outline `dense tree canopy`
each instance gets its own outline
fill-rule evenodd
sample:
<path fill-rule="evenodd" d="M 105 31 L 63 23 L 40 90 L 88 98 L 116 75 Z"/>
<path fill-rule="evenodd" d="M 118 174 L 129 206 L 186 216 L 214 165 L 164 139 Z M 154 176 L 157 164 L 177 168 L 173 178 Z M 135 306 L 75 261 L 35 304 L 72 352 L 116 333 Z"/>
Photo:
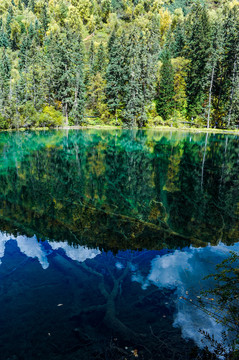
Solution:
<path fill-rule="evenodd" d="M 213 1 L 159 0 L 62 0 L 0 0 L 0 128 L 31 126 L 55 126 L 64 124 L 86 124 L 101 123 L 131 126 L 139 126 L 159 124 L 176 125 L 186 120 L 200 126 L 231 127 L 238 125 L 239 96 L 239 5 L 237 0 L 218 2 Z"/>

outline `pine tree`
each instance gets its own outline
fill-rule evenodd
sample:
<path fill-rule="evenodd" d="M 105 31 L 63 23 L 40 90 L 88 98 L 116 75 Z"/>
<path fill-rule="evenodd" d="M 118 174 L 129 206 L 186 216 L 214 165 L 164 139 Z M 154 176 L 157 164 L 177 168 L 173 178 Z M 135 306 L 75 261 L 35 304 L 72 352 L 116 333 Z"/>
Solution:
<path fill-rule="evenodd" d="M 205 88 L 208 84 L 208 72 L 207 65 L 210 53 L 211 37 L 211 32 L 208 14 L 205 7 L 197 3 L 196 6 L 192 8 L 191 14 L 189 18 L 189 36 L 187 46 L 185 50 L 187 54 L 188 59 L 191 60 L 187 83 L 188 109 L 188 114 L 191 118 L 203 113 L 203 103 L 205 99 Z"/>
<path fill-rule="evenodd" d="M 96 72 L 104 73 L 106 68 L 106 55 L 103 43 L 101 42 L 98 49 L 94 64 L 94 74 L 98 73 Z"/>
<path fill-rule="evenodd" d="M 28 53 L 30 49 L 32 41 L 29 35 L 25 35 L 22 42 L 19 53 L 19 65 L 20 71 L 24 69 L 26 66 L 27 65 Z"/>
<path fill-rule="evenodd" d="M 182 24 L 178 24 L 174 31 L 174 40 L 171 46 L 171 51 L 174 57 L 181 57 L 183 54 L 186 41 L 185 33 L 184 28 Z"/>
<path fill-rule="evenodd" d="M 48 4 L 47 0 L 45 0 L 45 1 L 42 8 L 40 16 L 40 19 L 43 31 L 43 35 L 45 36 L 46 32 L 47 32 L 49 23 L 50 21 L 48 11 Z"/>
<path fill-rule="evenodd" d="M 128 42 L 128 47 L 126 50 L 127 61 L 128 67 L 126 71 L 129 81 L 126 82 L 124 100 L 126 105 L 124 115 L 126 124 L 142 127 L 147 123 L 147 117 L 146 110 L 154 96 L 154 86 L 156 78 L 155 71 L 155 66 L 158 54 L 158 49 L 155 45 L 155 39 L 152 33 L 150 33 L 148 38 L 145 38 L 138 29 L 132 29 Z"/>
<path fill-rule="evenodd" d="M 12 47 L 11 34 L 11 23 L 13 15 L 12 11 L 12 7 L 10 6 L 8 10 L 8 13 L 6 21 L 6 29 L 7 43 L 8 43 L 10 47 Z"/>
<path fill-rule="evenodd" d="M 223 61 L 223 67 L 224 67 L 222 84 L 223 88 L 223 94 L 226 112 L 224 120 L 229 128 L 231 124 L 231 116 L 233 108 L 233 100 L 235 93 L 237 81 L 238 73 L 239 51 L 239 10 L 237 6 L 231 9 L 226 17 L 224 24 L 224 34 L 225 38 L 224 45 L 225 53 Z"/>
<path fill-rule="evenodd" d="M 1 59 L 0 68 L 0 101 L 1 107 L 0 105 L 1 112 L 3 116 L 5 115 L 6 107 L 7 106 L 10 93 L 10 88 L 11 68 L 11 64 L 7 55 L 6 52 L 5 48 L 3 48 Z"/>
<path fill-rule="evenodd" d="M 216 79 L 216 75 L 220 66 L 220 63 L 222 59 L 223 51 L 223 42 L 224 40 L 223 35 L 222 24 L 217 22 L 218 23 L 213 24 L 212 29 L 212 39 L 211 46 L 210 55 L 207 67 L 208 68 L 209 78 L 209 90 L 208 99 L 207 122 L 207 128 L 209 128 L 211 123 L 211 116 L 213 108 L 215 84 Z"/>
<path fill-rule="evenodd" d="M 68 124 L 69 115 L 74 117 L 77 123 L 83 119 L 84 113 L 85 93 L 83 69 L 84 64 L 83 59 L 83 45 L 81 40 L 78 35 L 68 30 L 66 32 L 51 38 L 48 42 L 48 47 L 47 52 L 50 59 L 51 59 L 53 72 L 51 75 L 51 87 L 50 92 L 57 100 L 61 102 L 62 108 L 66 118 L 66 124 Z"/>
<path fill-rule="evenodd" d="M 144 101 L 143 96 L 143 90 L 141 84 L 141 78 L 140 58 L 140 45 L 136 30 L 134 29 L 130 34 L 126 46 L 126 53 L 125 51 L 126 59 L 126 66 L 124 70 L 125 74 L 127 77 L 124 89 L 124 94 L 123 101 L 125 105 L 123 115 L 124 123 L 129 126 L 136 126 L 141 107 Z"/>
<path fill-rule="evenodd" d="M 7 48 L 9 45 L 8 38 L 5 32 L 2 30 L 0 33 L 0 47 L 2 47 Z"/>
<path fill-rule="evenodd" d="M 166 121 L 173 113 L 174 109 L 174 76 L 173 69 L 169 52 L 165 50 L 162 56 L 162 65 L 160 69 L 160 79 L 158 88 L 158 92 L 156 100 L 156 108 L 159 115 Z"/>
<path fill-rule="evenodd" d="M 116 33 L 117 29 L 114 29 L 110 37 L 108 45 L 109 63 L 106 72 L 106 78 L 107 82 L 106 89 L 107 102 L 110 112 L 114 114 L 117 120 L 117 110 L 119 110 L 122 104 L 122 98 L 124 79 L 125 74 L 124 73 L 124 50 L 125 36 L 124 32 L 119 38 Z"/>
<path fill-rule="evenodd" d="M 83 44 L 81 39 L 78 35 L 74 40 L 72 58 L 72 63 L 74 94 L 74 101 L 70 115 L 71 115 L 74 120 L 74 123 L 79 124 L 83 121 L 84 117 L 85 105 L 85 95 L 84 72 L 84 53 Z"/>

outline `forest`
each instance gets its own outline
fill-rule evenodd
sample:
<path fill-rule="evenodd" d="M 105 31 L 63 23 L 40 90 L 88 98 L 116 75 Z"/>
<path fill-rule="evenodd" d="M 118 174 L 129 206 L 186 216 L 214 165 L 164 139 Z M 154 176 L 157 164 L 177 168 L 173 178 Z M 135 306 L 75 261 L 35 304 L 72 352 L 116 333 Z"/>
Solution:
<path fill-rule="evenodd" d="M 239 2 L 235 0 L 208 0 L 202 1 L 182 0 L 5 0 L 0 1 L 0 128 L 45 127 L 68 125 L 117 125 L 125 127 L 136 127 L 165 125 L 179 127 L 185 123 L 196 127 L 236 128 L 239 124 Z"/>

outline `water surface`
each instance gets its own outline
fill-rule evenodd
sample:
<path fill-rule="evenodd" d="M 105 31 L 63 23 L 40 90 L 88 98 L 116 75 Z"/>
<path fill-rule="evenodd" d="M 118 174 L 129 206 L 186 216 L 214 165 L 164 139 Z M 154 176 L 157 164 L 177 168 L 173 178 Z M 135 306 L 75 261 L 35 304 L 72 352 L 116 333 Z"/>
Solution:
<path fill-rule="evenodd" d="M 9 133 L 0 133 L 0 279 L 0 333 L 1 355 L 3 359 L 134 359 L 189 359 L 193 348 L 202 345 L 199 329 L 204 329 L 220 340 L 223 327 L 201 311 L 196 304 L 201 290 L 210 285 L 203 277 L 215 270 L 215 265 L 227 257 L 231 250 L 238 251 L 239 219 L 239 153 L 238 138 L 232 135 L 196 134 L 173 132 L 123 130 L 64 130 L 60 131 Z"/>

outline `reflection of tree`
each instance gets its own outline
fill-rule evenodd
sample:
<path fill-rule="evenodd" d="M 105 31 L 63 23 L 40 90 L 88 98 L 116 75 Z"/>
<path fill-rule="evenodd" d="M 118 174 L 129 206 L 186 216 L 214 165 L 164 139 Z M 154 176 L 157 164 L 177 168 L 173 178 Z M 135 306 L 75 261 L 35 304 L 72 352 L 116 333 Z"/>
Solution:
<path fill-rule="evenodd" d="M 130 341 L 135 341 L 140 337 L 134 331 L 129 328 L 118 319 L 116 315 L 116 309 L 115 302 L 118 295 L 119 290 L 121 283 L 128 274 L 129 268 L 129 261 L 127 264 L 121 275 L 117 278 L 112 271 L 108 268 L 109 273 L 113 282 L 113 288 L 109 291 L 105 285 L 104 276 L 100 273 L 88 266 L 84 263 L 81 265 L 86 272 L 92 274 L 98 278 L 98 287 L 100 292 L 105 299 L 105 303 L 101 305 L 90 306 L 90 307 L 83 309 L 81 313 L 86 313 L 94 311 L 104 311 L 104 323 L 111 329 L 115 332 L 120 334 L 123 339 Z"/>
<path fill-rule="evenodd" d="M 155 177 L 156 189 L 158 193 L 158 199 L 163 202 L 168 214 L 169 223 L 172 229 L 177 229 L 178 232 L 185 234 L 193 234 L 203 240 L 216 244 L 221 240 L 225 242 L 232 243 L 232 237 L 236 242 L 238 238 L 238 217 L 237 213 L 238 193 L 238 163 L 235 161 L 238 156 L 238 144 L 233 137 L 226 139 L 226 150 L 223 136 L 215 139 L 208 135 L 207 142 L 207 146 L 205 149 L 205 140 L 202 136 L 201 142 L 186 139 L 175 144 L 165 139 L 163 143 L 155 144 Z M 203 188 L 201 185 L 202 173 L 201 165 L 203 164 Z M 181 160 L 172 162 L 173 158 Z"/>
<path fill-rule="evenodd" d="M 89 282 L 94 281 L 93 284 L 96 284 L 94 291 L 97 295 L 91 300 L 98 302 L 82 308 L 80 304 L 76 302 L 72 319 L 78 322 L 79 326 L 75 330 L 79 336 L 80 341 L 85 338 L 82 323 L 89 323 L 88 316 L 92 316 L 98 318 L 97 313 L 101 313 L 99 328 L 103 332 L 103 324 L 108 329 L 113 339 L 105 346 L 104 355 L 107 354 L 106 358 L 118 360 L 127 358 L 131 359 L 135 358 L 132 354 L 135 348 L 135 354 L 139 354 L 141 359 L 147 358 L 148 360 L 159 359 L 176 359 L 185 360 L 185 355 L 180 343 L 180 335 L 178 329 L 172 329 L 170 324 L 165 328 L 156 331 L 150 323 L 145 322 L 143 334 L 130 320 L 125 323 L 126 317 L 121 314 L 125 310 L 127 315 L 129 311 L 134 313 L 138 306 L 148 311 L 148 308 L 158 317 L 165 301 L 164 292 L 153 285 L 145 291 L 139 290 L 139 297 L 135 296 L 130 298 L 132 302 L 128 303 L 127 296 L 124 291 L 130 291 L 125 284 L 130 276 L 131 267 L 137 259 L 140 255 L 127 254 L 124 259 L 120 258 L 124 266 L 121 270 L 115 270 L 115 262 L 117 258 L 113 260 L 110 256 L 104 257 L 104 263 L 100 266 L 89 261 L 78 265 L 85 273 Z M 88 342 L 92 343 L 94 339 L 87 335 Z M 102 359 L 100 350 L 95 358 Z M 143 325 L 145 320 L 141 319 Z M 120 301 L 121 296 L 124 300 Z M 95 280 L 89 280 L 91 278 Z"/>
<path fill-rule="evenodd" d="M 237 239 L 239 230 L 238 215 L 238 150 L 234 137 L 227 138 L 226 149 L 223 139 L 208 136 L 206 153 L 204 136 L 191 135 L 191 139 L 185 136 L 183 140 L 175 133 L 170 140 L 167 136 L 151 137 L 150 132 L 135 131 L 80 131 L 70 133 L 65 137 L 60 133 L 51 132 L 46 135 L 44 146 L 40 146 L 36 136 L 27 136 L 26 145 L 19 134 L 10 137 L 2 151 L 2 156 L 9 157 L 8 172 L 0 168 L 1 204 L 1 218 L 2 230 L 24 233 L 31 236 L 35 233 L 41 238 L 51 238 L 73 242 L 90 243 L 94 246 L 117 249 L 146 247 L 153 248 L 185 246 L 191 241 L 197 246 L 209 241 L 215 244 L 221 239 L 230 243 Z M 201 165 L 204 158 L 203 178 L 205 183 L 201 189 Z M 34 142 L 33 151 L 27 151 L 30 147 L 31 141 Z"/>
<path fill-rule="evenodd" d="M 195 305 L 209 316 L 216 320 L 216 322 L 224 325 L 226 331 L 230 333 L 229 336 L 226 332 L 222 334 L 222 342 L 220 343 L 214 339 L 214 337 L 202 330 L 200 330 L 204 337 L 204 341 L 207 345 L 196 355 L 195 359 L 198 360 L 215 360 L 219 359 L 230 360 L 238 359 L 239 353 L 239 267 L 239 255 L 232 252 L 230 256 L 216 266 L 217 273 L 208 275 L 205 279 L 213 278 L 213 282 L 211 288 L 202 292 L 202 296 L 199 301 Z M 209 351 L 208 344 L 211 346 Z"/>

